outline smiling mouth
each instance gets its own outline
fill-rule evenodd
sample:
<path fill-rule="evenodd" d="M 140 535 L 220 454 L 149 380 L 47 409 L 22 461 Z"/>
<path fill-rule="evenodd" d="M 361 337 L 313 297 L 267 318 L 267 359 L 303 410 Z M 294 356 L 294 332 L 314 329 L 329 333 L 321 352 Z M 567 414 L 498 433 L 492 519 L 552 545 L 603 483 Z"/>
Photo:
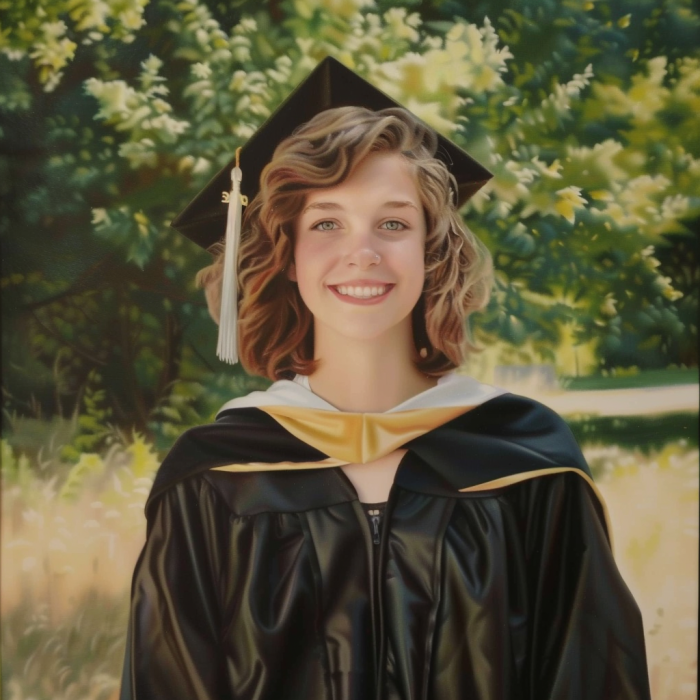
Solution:
<path fill-rule="evenodd" d="M 365 296 L 367 290 L 360 288 L 360 292 L 363 296 L 356 296 L 355 293 L 356 288 L 349 288 L 342 285 L 328 287 L 334 296 L 345 304 L 362 307 L 367 306 L 380 305 L 389 295 L 395 284 L 388 284 L 384 285 L 377 285 L 375 289 L 376 294 L 372 294 L 373 287 L 369 287 L 369 295 Z M 345 294 L 341 293 L 340 289 L 345 290 Z M 379 293 L 383 287 L 383 293 Z"/>
<path fill-rule="evenodd" d="M 342 296 L 360 300 L 368 299 L 372 299 L 385 296 L 395 285 L 393 284 L 384 284 L 380 285 L 355 287 L 347 285 L 333 285 L 329 287 L 339 295 Z"/>

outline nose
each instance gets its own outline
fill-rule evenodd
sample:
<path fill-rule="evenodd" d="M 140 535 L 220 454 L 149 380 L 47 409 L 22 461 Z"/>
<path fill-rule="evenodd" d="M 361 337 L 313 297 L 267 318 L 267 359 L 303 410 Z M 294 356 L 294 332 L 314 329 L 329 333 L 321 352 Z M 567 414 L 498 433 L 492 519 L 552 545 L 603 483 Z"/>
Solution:
<path fill-rule="evenodd" d="M 348 265 L 354 265 L 363 270 L 380 263 L 381 258 L 379 254 L 370 247 L 364 246 L 347 254 L 346 261 Z"/>

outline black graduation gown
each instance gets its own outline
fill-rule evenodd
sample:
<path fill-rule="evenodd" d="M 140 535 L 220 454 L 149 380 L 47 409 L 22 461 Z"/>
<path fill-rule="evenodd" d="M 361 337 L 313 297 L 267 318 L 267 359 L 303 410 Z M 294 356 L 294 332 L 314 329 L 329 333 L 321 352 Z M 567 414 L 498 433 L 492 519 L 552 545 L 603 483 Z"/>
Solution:
<path fill-rule="evenodd" d="M 604 507 L 592 485 L 587 465 L 566 424 L 553 412 L 530 399 L 504 394 L 408 442 L 378 527 L 379 543 L 375 545 L 372 524 L 350 480 L 339 467 L 230 473 L 213 468 L 234 462 L 314 462 L 327 455 L 294 436 L 258 407 L 227 410 L 214 423 L 189 430 L 179 439 L 159 470 L 147 506 L 147 540 L 134 572 L 130 622 L 121 700 L 645 700 L 650 698 L 641 614 L 612 557 Z"/>

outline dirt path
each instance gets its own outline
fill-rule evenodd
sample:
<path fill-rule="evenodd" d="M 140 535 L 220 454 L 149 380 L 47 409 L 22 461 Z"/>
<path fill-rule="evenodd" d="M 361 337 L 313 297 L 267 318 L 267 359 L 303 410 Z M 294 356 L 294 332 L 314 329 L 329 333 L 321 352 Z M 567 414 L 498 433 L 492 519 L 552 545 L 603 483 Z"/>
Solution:
<path fill-rule="evenodd" d="M 594 414 L 605 416 L 649 415 L 659 413 L 698 411 L 700 400 L 700 393 L 698 384 L 641 388 L 581 391 L 548 393 L 524 390 L 514 391 L 536 399 L 563 415 L 578 413 Z"/>

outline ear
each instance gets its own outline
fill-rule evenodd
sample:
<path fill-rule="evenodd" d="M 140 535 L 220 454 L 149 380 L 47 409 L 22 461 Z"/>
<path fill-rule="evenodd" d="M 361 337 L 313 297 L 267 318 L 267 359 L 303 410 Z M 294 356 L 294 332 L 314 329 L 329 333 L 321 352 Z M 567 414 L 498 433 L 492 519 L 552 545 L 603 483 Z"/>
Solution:
<path fill-rule="evenodd" d="M 296 268 L 294 262 L 292 262 L 288 265 L 286 273 L 287 277 L 290 281 L 297 282 Z"/>

